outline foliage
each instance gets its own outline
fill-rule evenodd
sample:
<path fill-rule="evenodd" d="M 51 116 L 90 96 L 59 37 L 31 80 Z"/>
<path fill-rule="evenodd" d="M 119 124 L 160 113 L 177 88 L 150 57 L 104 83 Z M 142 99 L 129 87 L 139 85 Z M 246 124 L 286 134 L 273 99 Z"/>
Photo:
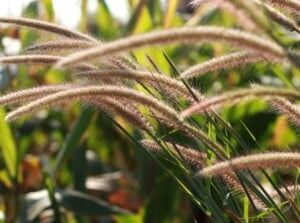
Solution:
<path fill-rule="evenodd" d="M 8 36 L 21 40 L 24 51 L 17 55 L 1 56 L 3 83 L 3 94 L 0 98 L 0 104 L 9 109 L 5 119 L 11 123 L 4 122 L 4 109 L 0 115 L 0 140 L 2 165 L 0 173 L 3 222 L 192 222 L 291 222 L 300 220 L 298 188 L 299 146 L 297 133 L 300 121 L 299 100 L 299 26 L 297 22 L 300 9 L 300 4 L 293 0 L 251 1 L 235 0 L 193 1 L 186 12 L 179 5 L 180 1 L 168 1 L 165 9 L 155 0 L 128 1 L 132 15 L 127 23 L 115 20 L 105 2 L 99 0 L 96 15 L 87 18 L 86 1 L 82 3 L 81 33 L 53 24 L 54 16 L 52 1 L 33 2 L 24 14 L 37 18 L 0 18 L 0 22 L 11 24 L 1 31 L 1 38 Z M 42 7 L 47 16 L 41 18 L 39 11 Z"/>

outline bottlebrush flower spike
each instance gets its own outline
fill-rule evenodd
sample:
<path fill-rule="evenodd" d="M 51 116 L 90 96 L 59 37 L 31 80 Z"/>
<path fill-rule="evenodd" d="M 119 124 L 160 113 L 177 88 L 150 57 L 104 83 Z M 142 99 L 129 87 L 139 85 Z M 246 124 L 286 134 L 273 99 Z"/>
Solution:
<path fill-rule="evenodd" d="M 27 65 L 35 64 L 48 65 L 52 65 L 63 58 L 64 57 L 51 55 L 45 55 L 37 54 L 35 55 L 22 55 L 12 56 L 0 57 L 0 63 L 7 64 L 29 64 Z M 78 70 L 90 70 L 96 68 L 92 65 L 86 64 L 80 64 L 73 66 L 72 70 L 73 69 Z"/>
<path fill-rule="evenodd" d="M 270 57 L 275 59 L 282 60 L 286 57 L 285 51 L 278 45 L 276 43 L 248 32 L 220 27 L 206 26 L 200 27 L 191 27 L 175 28 L 167 30 L 163 30 L 127 37 L 100 45 L 83 51 L 72 54 L 57 63 L 55 67 L 69 67 L 75 64 L 91 61 L 106 56 L 111 56 L 115 54 L 125 52 L 149 45 L 160 44 L 168 44 L 176 42 L 186 43 L 195 42 L 193 43 L 206 41 L 208 42 L 215 41 L 228 43 L 238 47 L 248 49 L 261 54 L 266 57 Z"/>
<path fill-rule="evenodd" d="M 282 97 L 300 100 L 300 94 L 298 91 L 282 88 L 260 87 L 255 88 L 238 90 L 237 90 L 226 93 L 204 100 L 188 108 L 181 113 L 181 118 L 185 118 L 193 114 L 198 113 L 209 112 L 209 110 L 219 108 L 226 105 L 231 104 L 229 105 L 240 103 L 251 100 L 256 99 L 265 99 L 269 97 Z"/>
<path fill-rule="evenodd" d="M 13 120 L 21 117 L 25 115 L 29 115 L 42 109 L 47 108 L 60 103 L 71 100 L 78 100 L 85 101 L 86 97 L 91 98 L 89 97 L 97 98 L 97 96 L 117 97 L 121 97 L 130 98 L 132 102 L 139 103 L 145 105 L 159 113 L 164 116 L 172 120 L 178 120 L 178 113 L 170 107 L 166 105 L 157 99 L 151 96 L 143 94 L 135 90 L 129 88 L 118 86 L 108 86 L 110 85 L 102 86 L 98 86 L 88 85 L 86 86 L 78 87 L 69 89 L 48 95 L 31 102 L 26 105 L 22 106 L 15 110 L 9 113 L 6 117 L 7 120 Z"/>
<path fill-rule="evenodd" d="M 273 4 L 279 6 L 280 8 L 284 8 L 290 11 L 295 11 L 293 12 L 299 13 L 300 9 L 300 2 L 296 0 L 266 0 L 266 2 L 270 2 L 268 3 Z"/>
<path fill-rule="evenodd" d="M 35 44 L 24 49 L 24 51 L 31 52 L 38 52 L 53 51 L 57 52 L 58 51 L 69 50 L 73 50 L 86 49 L 91 47 L 97 45 L 96 43 L 84 40 L 75 40 L 69 39 L 67 40 L 59 40 L 51 41 Z"/>
<path fill-rule="evenodd" d="M 76 85 L 72 84 L 65 84 L 63 85 L 52 85 L 37 87 L 27 89 L 14 92 L 4 95 L 0 97 L 0 105 L 4 106 L 6 105 L 10 105 L 23 103 L 31 100 L 35 100 L 44 96 L 61 91 L 76 87 Z"/>
<path fill-rule="evenodd" d="M 253 52 L 245 51 L 241 51 L 243 52 L 237 52 L 228 54 L 220 57 L 216 57 L 209 60 L 193 66 L 184 71 L 180 76 L 181 78 L 185 79 L 189 79 L 199 77 L 209 72 L 216 71 L 223 69 L 228 69 L 242 65 L 264 61 L 268 61 L 268 58 L 263 58 L 260 54 Z"/>
<path fill-rule="evenodd" d="M 67 37 L 73 39 L 85 40 L 98 43 L 99 41 L 85 34 L 80 33 L 55 24 L 39 20 L 26 18 L 8 18 L 0 17 L 0 23 L 6 23 L 18 25 L 46 31 L 49 32 L 59 35 Z"/>
<path fill-rule="evenodd" d="M 275 97 L 270 99 L 269 98 L 268 102 L 281 113 L 287 116 L 293 124 L 300 126 L 300 107 L 283 98 L 277 97 Z"/>
<path fill-rule="evenodd" d="M 166 145 L 168 149 L 170 149 L 172 153 L 176 154 L 178 157 L 182 156 L 185 161 L 194 167 L 195 165 L 199 168 L 205 166 L 207 157 L 206 153 L 201 152 L 196 150 L 185 147 L 181 145 L 170 143 L 172 142 L 165 142 Z M 166 153 L 166 151 L 156 142 L 152 140 L 142 140 L 141 142 L 144 147 L 151 152 L 161 153 L 162 154 Z"/>
<path fill-rule="evenodd" d="M 300 153 L 294 152 L 269 152 L 262 154 L 253 154 L 239 157 L 228 160 L 214 164 L 201 170 L 197 175 L 205 177 L 212 176 L 221 176 L 224 174 L 228 174 L 233 173 L 236 171 L 253 170 L 261 168 L 289 167 L 300 167 Z"/>
<path fill-rule="evenodd" d="M 97 69 L 85 72 L 81 72 L 79 73 L 73 74 L 74 77 L 82 79 L 85 78 L 89 80 L 100 80 L 107 79 L 115 81 L 116 79 L 123 80 L 129 79 L 134 80 L 143 84 L 148 83 L 152 86 L 158 88 L 160 87 L 167 90 L 171 95 L 182 95 L 191 100 L 192 98 L 190 93 L 183 83 L 173 78 L 160 74 L 153 72 L 141 70 L 137 70 L 126 68 L 128 69 L 121 69 L 111 68 L 109 69 Z M 204 98 L 198 90 L 192 88 L 193 93 L 195 94 L 198 100 L 202 100 Z"/>

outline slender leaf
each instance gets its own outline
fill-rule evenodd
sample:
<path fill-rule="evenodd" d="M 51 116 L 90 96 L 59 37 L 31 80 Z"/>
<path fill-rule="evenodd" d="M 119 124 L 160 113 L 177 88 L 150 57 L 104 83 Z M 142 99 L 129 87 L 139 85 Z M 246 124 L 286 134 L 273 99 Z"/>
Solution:
<path fill-rule="evenodd" d="M 83 134 L 86 130 L 91 120 L 92 116 L 94 112 L 91 108 L 85 108 L 80 115 L 77 120 L 65 141 L 56 159 L 54 170 L 54 172 L 60 171 L 59 170 L 59 169 L 63 162 L 65 160 L 69 157 L 77 146 L 80 141 Z"/>
<path fill-rule="evenodd" d="M 174 21 L 174 17 L 177 9 L 178 1 L 179 0 L 168 0 L 167 3 L 167 8 L 164 19 L 164 28 L 169 28 L 171 26 L 173 21 Z"/>
<path fill-rule="evenodd" d="M 102 216 L 106 215 L 123 214 L 130 214 L 130 212 L 121 208 L 118 207 L 110 204 L 102 200 L 98 199 L 95 198 L 84 193 L 76 191 L 61 191 L 59 192 L 60 200 L 60 204 L 64 207 L 72 211 L 77 214 L 88 215 L 95 215 Z"/>
<path fill-rule="evenodd" d="M 17 160 L 18 162 L 16 147 L 10 128 L 8 124 L 4 119 L 5 118 L 5 114 L 4 109 L 0 108 L 0 148 L 1 148 L 4 159 L 4 161 L 10 177 L 13 179 L 15 179 L 17 175 Z"/>

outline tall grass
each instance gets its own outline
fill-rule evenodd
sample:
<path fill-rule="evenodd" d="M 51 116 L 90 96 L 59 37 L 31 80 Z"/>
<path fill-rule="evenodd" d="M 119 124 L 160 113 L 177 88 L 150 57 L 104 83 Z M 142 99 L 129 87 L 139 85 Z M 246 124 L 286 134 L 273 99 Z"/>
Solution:
<path fill-rule="evenodd" d="M 68 108 L 73 101 L 80 101 L 81 107 L 93 107 L 93 111 L 88 109 L 83 112 L 68 139 L 63 140 L 64 146 L 57 158 L 79 152 L 70 146 L 80 145 L 85 147 L 89 139 L 86 130 L 91 122 L 100 122 L 92 113 L 99 110 L 108 117 L 109 123 L 115 125 L 139 149 L 133 154 L 138 158 L 138 151 L 146 151 L 169 176 L 168 180 L 176 181 L 197 211 L 191 214 L 186 213 L 183 221 L 196 220 L 197 214 L 202 213 L 207 219 L 202 222 L 286 222 L 299 221 L 298 170 L 300 163 L 297 131 L 300 121 L 298 103 L 300 95 L 294 82 L 299 79 L 298 54 L 298 43 L 294 36 L 298 37 L 299 28 L 297 24 L 298 2 L 289 0 L 263 1 L 211 1 L 220 9 L 209 11 L 208 1 L 195 1 L 191 2 L 196 11 L 192 20 L 199 16 L 206 22 L 205 13 L 210 13 L 212 23 L 186 27 L 167 28 L 128 36 L 109 41 L 101 41 L 88 35 L 40 20 L 21 18 L 0 18 L 0 22 L 33 29 L 57 35 L 54 40 L 36 43 L 25 48 L 23 54 L 16 56 L 4 56 L 0 58 L 2 64 L 24 64 L 28 66 L 47 65 L 52 66 L 50 74 L 57 72 L 65 78 L 65 83 L 30 87 L 0 96 L 0 105 L 11 108 L 6 116 L 6 120 L 21 123 L 25 120 L 38 118 L 45 109 Z M 68 194 L 68 190 L 55 192 L 57 168 L 48 177 L 47 165 L 43 164 L 43 178 L 50 200 L 41 200 L 55 212 L 53 216 L 55 222 L 65 222 L 58 206 L 62 206 L 78 214 L 91 215 L 120 215 L 120 223 L 134 214 L 86 195 L 84 185 L 80 193 Z M 154 15 L 159 11 L 152 8 L 159 1 L 140 1 L 130 22 L 138 27 L 138 19 L 142 19 L 141 7 Z M 179 195 L 168 193 L 169 188 L 159 185 L 151 189 L 165 198 L 169 205 L 175 205 Z M 156 213 L 152 208 L 143 207 L 146 213 L 144 219 L 147 223 L 153 220 L 147 213 Z M 18 209 L 13 217 L 6 216 L 7 222 L 12 222 L 18 218 Z M 161 212 L 156 220 L 162 222 L 164 218 L 171 220 Z M 100 2 L 102 12 L 109 12 L 104 2 Z M 170 213 L 169 206 L 155 211 Z M 264 83 L 264 77 L 269 77 L 271 85 Z M 83 172 L 78 185 L 86 180 Z M 29 220 L 36 220 L 42 210 Z M 291 126 L 285 121 L 282 116 L 288 117 Z M 237 18 L 229 17 L 228 12 L 233 13 Z M 85 222 L 78 215 L 77 222 Z M 11 180 L 18 181 L 17 177 L 10 176 Z M 147 55 L 149 51 L 158 57 Z M 178 193 L 173 187 L 170 192 Z M 7 205 L 5 214 L 10 213 Z M 224 16 L 224 26 L 220 25 Z M 128 160 L 133 155 L 128 153 Z M 81 209 L 81 204 L 88 205 Z M 72 206 L 70 201 L 76 201 Z M 85 207 L 91 207 L 94 212 Z"/>

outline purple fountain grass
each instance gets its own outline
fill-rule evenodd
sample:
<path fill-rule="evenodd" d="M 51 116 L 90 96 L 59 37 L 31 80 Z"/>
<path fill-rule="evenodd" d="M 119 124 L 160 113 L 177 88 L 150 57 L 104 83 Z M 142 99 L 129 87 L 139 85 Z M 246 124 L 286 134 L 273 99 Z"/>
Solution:
<path fill-rule="evenodd" d="M 245 14 L 243 10 L 241 10 L 234 5 L 231 1 L 223 0 L 198 0 L 196 1 L 191 1 L 191 6 L 195 8 L 208 4 L 212 4 L 217 6 L 217 7 L 226 11 L 227 11 L 235 16 L 238 20 L 240 25 L 246 30 L 250 31 L 254 31 L 254 30 L 256 27 L 255 23 L 251 20 L 248 15 Z"/>
<path fill-rule="evenodd" d="M 43 55 L 37 54 L 35 55 L 24 55 L 10 56 L 0 57 L 0 63 L 11 64 L 49 64 L 51 65 L 55 63 L 59 60 L 63 58 L 59 56 L 47 55 Z"/>
<path fill-rule="evenodd" d="M 86 62 L 95 60 L 105 56 L 111 56 L 115 54 L 125 52 L 149 45 L 160 44 L 168 44 L 176 42 L 186 43 L 197 42 L 210 41 L 226 42 L 238 47 L 245 48 L 257 52 L 266 57 L 269 57 L 280 60 L 286 58 L 285 51 L 277 44 L 269 40 L 250 33 L 232 29 L 228 29 L 221 27 L 203 26 L 201 27 L 194 27 L 172 28 L 174 29 L 156 31 L 144 34 L 122 38 L 121 39 L 106 43 L 96 47 L 72 54 L 57 63 L 55 67 L 68 67 L 78 63 Z"/>
<path fill-rule="evenodd" d="M 123 98 L 100 97 L 94 98 L 96 97 L 86 97 L 85 102 L 104 110 L 107 112 L 112 112 L 118 115 L 119 115 L 125 120 L 137 129 L 141 130 L 154 131 L 152 126 L 141 113 L 131 101 Z"/>
<path fill-rule="evenodd" d="M 244 89 L 231 91 L 202 101 L 188 108 L 181 113 L 181 118 L 185 118 L 194 114 L 197 113 L 209 112 L 209 110 L 219 108 L 226 105 L 230 104 L 231 105 L 244 102 L 255 99 L 270 99 L 270 97 L 281 97 L 300 100 L 300 94 L 298 91 L 289 89 L 282 88 L 266 87 L 258 87 L 256 88 Z"/>
<path fill-rule="evenodd" d="M 213 141 L 204 131 L 199 128 L 197 128 L 185 122 L 177 121 L 170 120 L 164 117 L 156 115 L 153 115 L 159 123 L 164 125 L 172 129 L 176 129 L 180 131 L 188 137 L 194 140 L 194 141 L 203 143 L 205 145 L 219 157 L 220 157 L 227 160 L 228 156 L 225 152 L 221 145 L 218 144 L 218 142 Z"/>
<path fill-rule="evenodd" d="M 85 101 L 95 106 L 103 108 L 107 110 L 115 112 L 119 114 L 128 121 L 132 124 L 139 129 L 150 129 L 152 128 L 148 122 L 140 113 L 129 100 L 124 99 L 120 98 L 112 98 L 110 97 L 106 98 L 104 97 L 90 98 L 87 96 Z M 0 105 L 4 106 L 9 105 L 19 104 L 34 100 L 50 95 L 54 93 L 61 92 L 73 88 L 81 87 L 84 85 L 68 84 L 64 84 L 60 85 L 51 85 L 38 87 L 22 90 L 5 95 L 0 97 Z"/>
<path fill-rule="evenodd" d="M 237 17 L 240 22 L 241 25 L 247 29 L 245 30 L 250 30 L 253 32 L 261 31 L 264 32 L 268 31 L 269 29 L 268 19 L 266 17 L 264 13 L 263 8 L 257 6 L 256 2 L 252 1 L 236 0 L 213 0 L 213 2 L 222 8 L 226 8 L 228 10 Z M 202 0 L 193 0 L 195 6 L 197 6 L 197 2 L 202 2 Z"/>
<path fill-rule="evenodd" d="M 295 167 L 300 167 L 300 153 L 294 152 L 268 152 L 263 154 L 254 154 L 238 157 L 228 160 L 216 163 L 210 166 L 203 169 L 197 173 L 197 176 L 201 176 L 205 177 L 212 176 L 221 176 L 227 174 L 233 173 L 237 171 L 254 170 L 262 168 Z"/>
<path fill-rule="evenodd" d="M 194 149 L 191 149 L 181 145 L 172 143 L 170 142 L 164 142 L 164 143 L 168 149 L 170 149 L 172 153 L 176 155 L 179 159 L 181 157 L 183 158 L 185 162 L 192 166 L 197 166 L 195 167 L 200 168 L 206 165 L 207 155 L 206 153 L 198 151 Z M 156 141 L 152 140 L 142 140 L 141 142 L 142 144 L 148 151 L 156 153 L 165 154 L 166 152 Z"/>
<path fill-rule="evenodd" d="M 170 149 L 172 153 L 173 153 L 180 158 L 182 157 L 186 163 L 187 162 L 190 165 L 197 168 L 198 169 L 205 168 L 207 165 L 207 154 L 187 147 L 169 142 L 164 142 L 164 143 L 168 149 Z M 242 194 L 246 193 L 244 188 L 243 188 L 238 180 L 234 175 L 225 173 L 226 174 L 222 174 L 222 178 L 228 186 L 232 187 L 233 190 L 237 191 Z M 156 141 L 150 140 L 142 140 L 141 142 L 144 147 L 149 151 L 153 153 L 165 154 L 166 152 Z M 249 191 L 248 190 L 248 194 L 252 197 L 251 198 L 260 209 L 265 209 L 266 207 L 258 197 L 253 192 Z M 215 160 L 211 162 L 214 164 L 219 163 Z"/>
<path fill-rule="evenodd" d="M 295 21 L 292 20 L 287 16 L 283 13 L 279 11 L 270 5 L 268 4 L 263 4 L 270 18 L 274 21 L 288 30 L 293 31 L 297 31 L 298 33 L 300 32 L 299 25 L 297 25 Z"/>
<path fill-rule="evenodd" d="M 0 63 L 7 64 L 23 64 L 30 65 L 34 64 L 47 65 L 52 65 L 63 58 L 62 56 L 46 55 L 37 54 L 35 55 L 24 55 L 10 56 L 0 57 Z M 96 68 L 92 65 L 86 64 L 77 64 L 72 68 L 70 69 L 81 70 L 90 70 Z"/>
<path fill-rule="evenodd" d="M 19 26 L 23 26 L 27 27 L 41 30 L 49 32 L 66 37 L 73 39 L 85 40 L 88 41 L 98 43 L 99 41 L 93 38 L 88 35 L 80 33 L 81 32 L 74 31 L 58 25 L 51 23 L 39 20 L 32 19 L 26 18 L 6 18 L 0 17 L 0 23 L 5 23 L 14 24 Z"/>
<path fill-rule="evenodd" d="M 1 96 L 0 97 L 0 105 L 4 106 L 7 105 L 11 105 L 23 103 L 33 100 L 35 100 L 44 96 L 61 91 L 67 90 L 68 89 L 77 87 L 77 85 L 73 84 L 63 84 L 61 85 L 51 85 L 36 87 L 18 91 L 14 92 Z"/>
<path fill-rule="evenodd" d="M 186 126 L 182 124 L 184 123 L 171 121 L 167 119 L 166 119 L 163 117 L 155 115 L 152 116 L 157 120 L 158 123 L 163 125 L 173 130 L 175 129 L 182 132 L 183 134 L 196 142 L 200 140 L 199 139 L 198 135 L 190 130 L 191 129 Z"/>
<path fill-rule="evenodd" d="M 121 80 L 128 79 L 134 80 L 140 82 L 144 84 L 147 83 L 154 87 L 158 88 L 161 87 L 165 90 L 171 95 L 177 96 L 178 95 L 182 95 L 186 97 L 190 101 L 194 101 L 189 91 L 182 82 L 168 76 L 160 74 L 153 72 L 143 70 L 123 69 L 109 68 L 111 69 L 98 69 L 90 71 L 77 73 L 72 76 L 74 76 L 81 79 L 86 78 L 93 81 L 98 80 L 108 79 L 113 81 L 117 79 Z M 194 94 L 198 100 L 203 100 L 203 96 L 197 89 L 191 88 Z"/>
<path fill-rule="evenodd" d="M 93 46 L 98 45 L 96 43 L 84 40 L 78 40 L 66 39 L 68 40 L 63 39 L 61 40 L 49 41 L 41 43 L 35 44 L 24 49 L 24 51 L 31 52 L 39 52 L 37 53 L 48 51 L 53 51 L 58 52 L 68 50 L 80 50 L 89 48 Z"/>
<path fill-rule="evenodd" d="M 288 197 L 293 197 L 293 195 L 298 194 L 299 197 L 300 189 L 300 185 L 293 185 L 295 184 L 287 186 L 286 186 L 279 188 L 279 191 L 284 195 Z M 272 190 L 269 194 L 272 198 L 277 199 L 281 197 L 278 193 L 278 191 L 276 190 Z"/>
<path fill-rule="evenodd" d="M 271 105 L 273 107 L 277 109 L 279 113 L 286 115 L 288 117 L 292 124 L 296 124 L 299 128 L 300 126 L 300 110 L 299 106 L 298 106 L 283 98 L 277 97 L 275 97 L 268 100 L 268 101 Z"/>
<path fill-rule="evenodd" d="M 285 8 L 289 8 L 291 10 L 296 10 L 294 9 L 300 6 L 298 6 L 294 7 L 296 3 L 298 5 L 300 4 L 293 1 L 288 1 L 284 3 L 284 1 L 278 0 L 268 0 L 268 4 L 259 0 L 255 0 L 254 2 L 256 3 L 267 12 L 267 14 L 271 19 L 289 30 L 294 31 L 300 32 L 300 31 L 297 24 L 286 16 L 286 15 L 280 12 L 270 5 L 269 3 L 272 3 L 272 2 Z M 212 0 L 208 1 L 200 0 L 195 0 L 191 2 L 194 7 L 198 7 L 201 6 L 205 4 L 214 4 L 221 8 L 222 8 L 232 13 L 237 17 L 240 24 L 245 30 L 252 30 L 256 27 L 254 23 L 244 12 L 244 11 L 235 6 L 232 1 L 224 0 Z"/>
<path fill-rule="evenodd" d="M 268 58 L 263 57 L 259 54 L 254 52 L 244 51 L 240 52 L 231 53 L 223 56 L 213 58 L 209 60 L 193 66 L 184 71 L 180 76 L 180 78 L 187 79 L 189 79 L 199 77 L 209 72 L 217 71 L 223 69 L 228 69 L 242 65 L 264 61 L 268 61 Z M 275 61 L 273 60 L 272 60 L 268 62 Z"/>
<path fill-rule="evenodd" d="M 119 97 L 130 98 L 134 102 L 142 104 L 154 110 L 164 116 L 172 120 L 178 120 L 178 113 L 170 107 L 153 97 L 142 93 L 132 89 L 120 86 L 100 86 L 88 85 L 86 86 L 73 88 L 65 90 L 60 92 L 54 93 L 38 99 L 18 108 L 15 110 L 9 113 L 6 117 L 7 120 L 13 120 L 21 117 L 27 115 L 29 115 L 42 109 L 51 107 L 51 106 L 71 100 L 75 100 L 75 99 L 84 101 L 86 96 L 98 98 L 96 96 Z"/>
<path fill-rule="evenodd" d="M 280 8 L 284 8 L 290 11 L 292 11 L 298 13 L 299 13 L 300 9 L 300 2 L 296 0 L 266 0 L 266 2 L 268 2 L 272 4 L 274 4 L 280 7 Z"/>

